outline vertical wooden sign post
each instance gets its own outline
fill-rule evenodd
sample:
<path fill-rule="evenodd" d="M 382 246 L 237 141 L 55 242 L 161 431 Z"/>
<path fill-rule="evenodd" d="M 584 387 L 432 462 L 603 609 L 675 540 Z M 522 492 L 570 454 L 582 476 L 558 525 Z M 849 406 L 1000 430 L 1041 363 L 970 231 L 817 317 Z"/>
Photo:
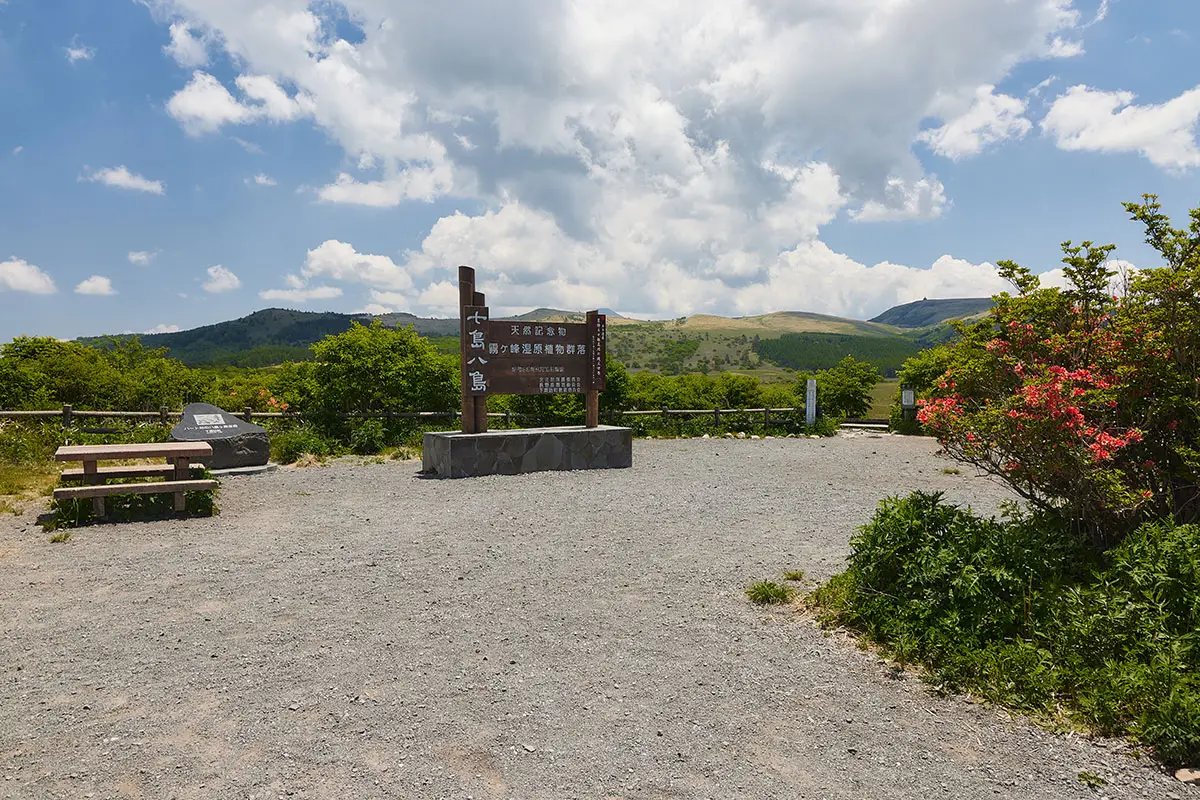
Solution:
<path fill-rule="evenodd" d="M 606 384 L 606 316 L 595 311 L 587 311 L 585 323 L 490 320 L 484 294 L 476 291 L 474 268 L 459 266 L 461 383 L 462 391 L 462 433 L 483 433 L 487 431 L 487 397 L 489 393 L 526 395 L 533 394 L 585 394 L 585 427 L 599 427 L 599 396 Z"/>
<path fill-rule="evenodd" d="M 459 266 L 461 383 L 462 391 L 462 433 L 482 433 L 487 431 L 487 374 L 484 368 L 486 364 L 486 328 L 488 320 L 484 294 L 475 291 L 475 270 L 467 266 Z"/>
<path fill-rule="evenodd" d="M 606 317 L 595 311 L 588 311 L 586 317 L 586 325 L 590 344 L 589 355 L 589 387 L 585 395 L 585 426 L 591 428 L 599 426 L 599 394 L 605 388 L 606 370 Z"/>

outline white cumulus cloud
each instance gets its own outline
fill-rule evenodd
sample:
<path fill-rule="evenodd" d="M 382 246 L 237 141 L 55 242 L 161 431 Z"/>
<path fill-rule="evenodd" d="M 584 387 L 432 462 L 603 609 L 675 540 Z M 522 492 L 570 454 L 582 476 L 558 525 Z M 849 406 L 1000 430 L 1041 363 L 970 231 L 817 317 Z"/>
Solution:
<path fill-rule="evenodd" d="M 13 291 L 37 294 L 53 294 L 58 290 L 49 275 L 36 266 L 14 256 L 5 261 L 0 261 L 0 291 Z"/>
<path fill-rule="evenodd" d="M 243 183 L 264 186 L 273 186 L 277 185 L 277 181 L 264 173 L 259 173 L 251 178 L 245 178 Z"/>
<path fill-rule="evenodd" d="M 108 277 L 97 275 L 93 275 L 77 284 L 74 290 L 76 294 L 88 295 L 109 296 L 117 294 L 113 287 L 111 281 Z"/>
<path fill-rule="evenodd" d="M 201 287 L 208 293 L 219 293 L 234 290 L 241 286 L 241 281 L 234 273 L 221 265 L 214 265 L 206 270 L 209 279 Z"/>
<path fill-rule="evenodd" d="M 161 195 L 165 193 L 165 184 L 161 181 L 148 179 L 129 170 L 123 165 L 115 167 L 100 169 L 80 176 L 79 181 L 99 182 L 112 187 Z"/>
<path fill-rule="evenodd" d="M 327 240 L 317 247 L 309 251 L 301 273 L 306 280 L 317 277 L 363 284 L 368 286 L 396 291 L 403 291 L 413 288 L 412 278 L 408 271 L 397 264 L 388 256 L 359 253 L 349 244 L 336 240 Z"/>
<path fill-rule="evenodd" d="M 94 58 L 96 49 L 76 43 L 71 46 L 64 48 L 67 60 L 72 64 L 82 61 Z"/>
<path fill-rule="evenodd" d="M 330 286 L 318 286 L 309 288 L 274 289 L 259 291 L 259 297 L 265 300 L 302 303 L 317 299 L 329 299 L 339 297 L 343 294 L 342 288 Z"/>
<path fill-rule="evenodd" d="M 208 56 L 203 38 L 194 35 L 186 23 L 178 22 L 171 24 L 169 28 L 170 42 L 163 47 L 164 52 L 172 58 L 181 66 L 190 68 L 204 66 L 208 61 Z"/>
<path fill-rule="evenodd" d="M 994 85 L 983 85 L 976 90 L 971 105 L 958 116 L 951 119 L 940 127 L 923 132 L 918 138 L 927 143 L 935 153 L 956 160 L 982 152 L 986 147 L 1011 139 L 1022 139 L 1032 128 L 1032 123 L 1024 117 L 1025 102 L 1017 98 L 995 92 Z M 1039 83 L 1038 90 L 1044 87 Z"/>
<path fill-rule="evenodd" d="M 144 334 L 148 335 L 178 332 L 182 329 L 178 325 L 170 324 L 159 324 L 145 331 Z"/>
<path fill-rule="evenodd" d="M 235 81 L 246 100 L 237 99 L 226 87 L 210 74 L 197 70 L 187 85 L 171 97 L 167 104 L 167 112 L 191 134 L 196 135 L 213 132 L 225 125 L 238 125 L 264 120 L 279 122 L 290 121 L 304 114 L 311 104 L 305 96 L 289 97 L 270 77 L 263 75 L 241 75 Z"/>
<path fill-rule="evenodd" d="M 1080 14 L 1070 0 L 856 0 L 787 3 L 776 0 L 695 0 L 684 5 L 608 0 L 517 0 L 506 4 L 466 0 L 451 13 L 434 13 L 408 0 L 344 0 L 338 4 L 256 0 L 156 0 L 174 22 L 205 33 L 211 53 L 222 47 L 239 74 L 229 82 L 197 70 L 167 103 L 168 111 L 188 133 L 199 136 L 227 126 L 305 121 L 340 146 L 344 159 L 314 192 L 322 202 L 387 208 L 451 198 L 470 210 L 435 221 L 421 245 L 403 254 L 365 254 L 334 238 L 310 250 L 301 270 L 302 283 L 356 283 L 367 287 L 369 302 L 388 307 L 452 308 L 454 264 L 477 264 L 492 296 L 512 305 L 607 306 L 647 313 L 673 313 L 686 307 L 731 312 L 753 297 L 789 297 L 795 308 L 879 311 L 902 291 L 880 275 L 911 281 L 928 297 L 937 289 L 982 292 L 995 285 L 992 267 L 951 260 L 920 268 L 858 265 L 822 247 L 820 229 L 843 213 L 863 223 L 937 217 L 952 203 L 941 181 L 923 167 L 914 150 L 924 145 L 952 159 L 1028 134 L 1024 103 L 998 89 L 1022 62 L 1081 52 Z M 813 265 L 836 266 L 841 280 L 867 283 L 831 287 L 829 303 L 810 292 L 790 292 L 789 276 Z M 337 35 L 346 22 L 360 29 L 353 43 Z"/>
<path fill-rule="evenodd" d="M 132 264 L 140 266 L 147 266 L 158 256 L 158 251 L 130 251 L 127 255 L 128 261 Z"/>
<path fill-rule="evenodd" d="M 1160 104 L 1134 105 L 1135 94 L 1127 91 L 1104 91 L 1076 84 L 1055 101 L 1041 122 L 1042 129 L 1055 138 L 1057 146 L 1065 150 L 1104 152 L 1137 152 L 1162 169 L 1179 171 L 1200 165 L 1200 149 L 1197 145 L 1197 128 L 1200 121 L 1200 85 Z"/>

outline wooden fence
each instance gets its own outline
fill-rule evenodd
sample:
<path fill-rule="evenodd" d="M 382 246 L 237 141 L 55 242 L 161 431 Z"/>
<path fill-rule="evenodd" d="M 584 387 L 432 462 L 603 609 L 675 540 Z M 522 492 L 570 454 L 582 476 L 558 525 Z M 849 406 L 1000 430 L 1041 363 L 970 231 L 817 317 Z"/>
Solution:
<path fill-rule="evenodd" d="M 623 417 L 660 416 L 665 423 L 673 417 L 700 418 L 711 417 L 714 427 L 720 428 L 722 416 L 735 415 L 761 416 L 763 426 L 787 421 L 786 417 L 777 416 L 804 412 L 804 407 L 780 408 L 708 409 L 674 409 L 609 411 L 602 414 L 610 424 Z M 68 429 L 74 426 L 76 418 L 112 418 L 157 421 L 164 425 L 182 416 L 182 411 L 174 411 L 163 405 L 158 411 L 126 411 L 78 410 L 69 405 L 64 405 L 61 410 L 23 411 L 0 411 L 0 419 L 44 419 L 61 418 L 63 427 Z M 342 418 L 411 419 L 444 419 L 453 421 L 461 415 L 459 410 L 443 411 L 389 412 L 344 412 L 337 415 Z M 258 412 L 246 407 L 237 417 L 249 422 L 254 418 L 270 418 L 303 419 L 305 415 L 300 412 Z M 886 427 L 889 420 L 877 419 L 846 419 L 841 425 L 851 427 Z M 537 415 L 506 412 L 488 412 L 490 418 L 503 419 L 508 424 L 512 419 Z"/>

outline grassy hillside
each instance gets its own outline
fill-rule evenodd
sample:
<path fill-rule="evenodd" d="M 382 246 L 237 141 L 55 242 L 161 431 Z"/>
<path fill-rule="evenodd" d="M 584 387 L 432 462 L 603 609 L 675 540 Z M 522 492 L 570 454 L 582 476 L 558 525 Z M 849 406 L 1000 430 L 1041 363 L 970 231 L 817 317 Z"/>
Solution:
<path fill-rule="evenodd" d="M 792 370 L 817 370 L 831 368 L 848 355 L 875 365 L 885 376 L 893 377 L 906 359 L 923 348 L 909 339 L 896 336 L 888 337 L 814 333 L 787 333 L 776 339 L 761 339 L 754 342 L 754 351 L 762 359 Z"/>
<path fill-rule="evenodd" d="M 879 323 L 902 328 L 920 328 L 933 326 L 951 319 L 961 319 L 975 316 L 989 310 L 993 304 L 991 298 L 958 298 L 948 299 L 922 300 L 893 307 L 872 319 L 871 323 Z"/>
<path fill-rule="evenodd" d="M 765 315 L 730 318 L 705 314 L 660 321 L 642 321 L 609 314 L 609 352 L 632 370 L 676 374 L 689 371 L 712 372 L 734 371 L 752 374 L 767 380 L 785 378 L 797 369 L 824 369 L 848 353 L 872 362 L 890 374 L 907 355 L 940 338 L 949 330 L 938 326 L 916 329 L 805 312 L 779 312 Z M 179 332 L 140 336 L 147 348 L 167 347 L 172 356 L 192 366 L 267 366 L 310 357 L 309 345 L 328 335 L 344 332 L 356 321 L 368 323 L 376 318 L 389 327 L 411 326 L 434 341 L 442 352 L 457 353 L 458 320 L 423 318 L 405 313 L 390 313 L 377 316 L 273 309 L 262 310 L 239 319 Z M 513 318 L 541 322 L 583 322 L 584 312 L 540 308 Z M 914 320 L 922 315 L 893 308 L 876 319 Z M 927 304 L 942 303 L 941 309 L 966 310 L 961 304 L 985 301 L 922 301 Z M 82 340 L 102 345 L 105 337 Z M 937 316 L 926 309 L 925 317 Z"/>
<path fill-rule="evenodd" d="M 209 366 L 228 365 L 246 367 L 268 366 L 290 360 L 303 360 L 309 357 L 309 345 L 327 336 L 347 331 L 355 321 L 368 325 L 374 317 L 370 315 L 353 315 L 330 312 L 309 312 L 273 308 L 259 311 L 242 318 L 179 332 L 140 335 L 141 343 L 150 348 L 168 347 L 170 355 L 191 366 Z M 458 336 L 458 320 L 422 318 L 403 313 L 392 313 L 377 317 L 388 327 L 414 326 L 423 336 Z M 84 343 L 102 345 L 107 337 L 81 338 Z M 117 336 L 111 338 L 122 339 L 129 336 Z"/>

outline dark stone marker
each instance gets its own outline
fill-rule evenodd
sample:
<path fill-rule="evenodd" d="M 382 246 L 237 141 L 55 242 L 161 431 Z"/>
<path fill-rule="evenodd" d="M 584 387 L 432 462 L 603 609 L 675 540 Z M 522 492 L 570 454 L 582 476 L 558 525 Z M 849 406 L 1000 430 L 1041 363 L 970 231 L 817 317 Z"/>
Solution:
<path fill-rule="evenodd" d="M 264 428 L 242 420 L 219 407 L 203 403 L 193 403 L 184 407 L 182 421 L 173 428 L 169 438 L 175 441 L 203 441 L 211 444 L 213 451 L 212 456 L 205 460 L 209 469 L 223 469 L 266 465 L 270 455 L 268 434 Z"/>

